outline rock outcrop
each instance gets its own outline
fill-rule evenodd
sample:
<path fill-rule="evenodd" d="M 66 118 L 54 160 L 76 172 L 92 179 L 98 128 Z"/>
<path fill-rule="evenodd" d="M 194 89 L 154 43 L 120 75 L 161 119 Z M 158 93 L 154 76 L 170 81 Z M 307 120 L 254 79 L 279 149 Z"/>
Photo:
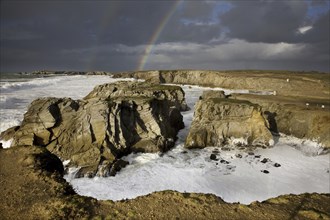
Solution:
<path fill-rule="evenodd" d="M 269 122 L 271 131 L 275 133 L 282 133 L 300 138 L 312 140 L 319 142 L 324 147 L 326 152 L 330 150 L 330 118 L 329 109 L 324 108 L 324 100 L 318 99 L 277 96 L 261 96 L 249 94 L 234 94 L 230 97 L 237 100 L 247 100 L 262 106 L 263 112 Z"/>
<path fill-rule="evenodd" d="M 100 99 L 104 100 L 113 99 L 127 97 L 153 97 L 159 100 L 163 100 L 167 102 L 171 106 L 177 107 L 180 111 L 190 110 L 185 101 L 185 94 L 181 87 L 168 85 L 153 84 L 142 82 L 136 82 L 124 81 L 110 84 L 106 84 L 95 87 L 83 100 Z"/>
<path fill-rule="evenodd" d="M 150 85 L 150 91 L 148 86 L 144 85 L 142 90 L 137 89 L 143 84 L 127 82 L 121 82 L 113 84 L 108 84 L 96 87 L 93 92 L 81 100 L 73 100 L 69 98 L 41 98 L 32 102 L 20 127 L 11 129 L 1 135 L 2 139 L 13 138 L 12 146 L 29 145 L 44 146 L 63 160 L 70 160 L 69 166 L 76 166 L 81 167 L 79 177 L 84 175 L 91 176 L 98 175 L 103 176 L 112 175 L 124 164 L 118 159 L 131 152 L 151 152 L 166 151 L 174 146 L 177 132 L 184 127 L 182 116 L 179 110 L 185 108 L 184 94 L 181 88 L 176 86 L 162 86 Z"/>
<path fill-rule="evenodd" d="M 225 98 L 223 93 L 217 92 L 204 92 L 200 100 L 196 103 L 193 121 L 185 143 L 186 148 L 203 148 L 209 146 L 218 146 L 227 143 L 237 143 L 260 146 L 268 146 L 273 144 L 273 140 L 272 135 L 268 129 L 268 124 L 263 115 L 260 106 L 247 101 L 243 101 Z"/>

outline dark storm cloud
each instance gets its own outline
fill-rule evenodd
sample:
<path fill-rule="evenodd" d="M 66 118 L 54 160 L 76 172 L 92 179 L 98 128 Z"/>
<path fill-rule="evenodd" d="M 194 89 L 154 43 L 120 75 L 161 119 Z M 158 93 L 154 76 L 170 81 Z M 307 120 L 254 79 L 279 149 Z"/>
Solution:
<path fill-rule="evenodd" d="M 62 54 L 63 50 L 78 50 L 89 52 L 88 48 L 96 48 L 100 46 L 115 46 L 119 44 L 134 46 L 148 44 L 161 23 L 175 5 L 175 1 L 87 1 L 1 1 L 1 66 L 1 70 L 9 69 L 16 63 L 15 70 L 20 69 L 19 66 L 25 66 L 29 63 L 29 68 L 54 67 L 61 61 L 63 67 L 68 66 L 86 68 L 84 58 L 97 56 L 101 60 L 111 57 L 117 56 L 123 59 L 121 63 L 124 68 L 133 66 L 132 58 L 110 49 L 107 53 L 93 52 L 94 54 L 75 53 L 77 60 L 72 60 L 73 54 Z M 181 41 L 206 42 L 210 39 L 219 35 L 219 26 L 184 24 L 183 19 L 205 20 L 211 12 L 210 4 L 203 2 L 189 2 L 181 4 L 181 6 L 169 21 L 159 40 L 165 42 Z M 102 65 L 107 67 L 111 64 L 118 67 L 118 58 L 114 59 L 108 59 L 107 63 Z"/>
<path fill-rule="evenodd" d="M 279 42 L 285 42 L 292 41 L 296 34 L 297 29 L 302 25 L 307 12 L 307 3 L 303 1 L 233 1 L 234 7 L 229 11 L 223 15 L 221 17 L 222 24 L 228 27 L 230 31 L 228 35 L 233 38 L 237 38 L 244 39 L 251 42 L 266 42 L 270 43 Z"/>
<path fill-rule="evenodd" d="M 329 3 L 322 1 L 241 1 L 234 1 L 233 4 L 234 7 L 226 13 L 220 16 L 221 23 L 229 29 L 227 36 L 230 38 L 237 38 L 252 43 L 254 42 L 275 44 L 281 42 L 299 45 L 304 45 L 305 49 L 296 55 L 295 59 L 290 61 L 295 63 L 292 67 L 297 67 L 300 65 L 302 69 L 311 69 L 311 67 L 325 71 L 329 71 Z M 274 59 L 273 64 L 278 63 L 278 59 Z M 300 32 L 300 31 L 307 27 L 309 30 Z M 282 61 L 284 66 L 285 61 Z"/>
<path fill-rule="evenodd" d="M 5 39 L 10 40 L 9 36 L 14 36 L 15 31 L 19 35 L 33 35 L 39 35 L 39 41 L 41 37 L 49 42 L 55 43 L 54 47 L 59 45 L 72 48 L 92 44 L 96 41 L 100 43 L 110 43 L 114 44 L 119 43 L 129 45 L 135 45 L 147 43 L 156 29 L 175 3 L 174 1 L 148 1 L 144 4 L 138 1 L 76 1 L 72 2 L 66 1 L 51 1 L 43 2 L 39 1 L 33 2 L 34 1 L 18 2 L 16 1 L 10 2 L 5 1 L 2 6 L 1 17 L 3 24 L 0 31 L 5 35 Z M 212 9 L 206 4 L 202 2 L 196 3 L 185 3 L 182 12 L 182 18 L 194 18 L 200 20 L 210 13 Z M 180 40 L 180 37 L 174 38 L 175 34 L 178 30 L 177 26 L 184 28 L 181 24 L 180 17 L 176 17 L 176 19 L 171 19 L 169 27 L 167 31 L 171 37 L 169 40 Z M 190 26 L 184 30 L 189 36 L 192 41 L 201 33 L 205 41 L 205 31 L 199 27 Z M 203 5 L 206 5 L 204 10 L 200 11 Z M 11 40 L 17 40 L 16 36 Z"/>
<path fill-rule="evenodd" d="M 299 40 L 306 42 L 313 43 L 319 43 L 321 42 L 325 43 L 329 43 L 329 38 L 330 38 L 329 34 L 330 30 L 330 15 L 329 17 L 330 11 L 328 11 L 328 12 L 320 16 L 318 20 L 314 23 L 312 28 L 311 30 L 306 32 L 306 34 L 300 36 Z"/>
<path fill-rule="evenodd" d="M 210 2 L 209 3 L 204 1 L 187 1 L 183 6 L 182 16 L 184 19 L 199 20 L 207 20 L 211 17 L 211 13 L 213 9 L 214 5 L 214 3 Z"/>
<path fill-rule="evenodd" d="M 312 6 L 320 6 L 324 7 L 327 6 L 328 2 L 327 1 L 329 0 L 312 0 L 311 3 Z"/>
<path fill-rule="evenodd" d="M 329 14 L 329 4 L 321 1 L 181 1 L 179 5 L 174 1 L 1 1 L 0 25 L 1 60 L 0 71 L 28 71 L 38 69 L 97 70 L 119 71 L 134 70 L 139 66 L 143 56 L 147 62 L 146 68 L 180 68 L 233 69 L 241 68 L 290 69 L 304 69 L 329 70 L 329 63 Z M 149 43 L 155 44 L 150 50 L 150 56 L 145 52 Z M 305 26 L 304 32 L 299 34 L 299 29 Z"/>
<path fill-rule="evenodd" d="M 329 42 L 329 6 L 325 1 L 313 0 L 310 5 L 321 5 L 328 9 L 324 14 L 317 14 L 317 19 L 313 22 L 310 21 L 307 15 L 309 10 L 307 1 L 234 1 L 232 10 L 220 16 L 222 24 L 230 29 L 227 37 L 243 39 L 250 42 L 264 42 L 268 43 L 285 42 L 295 43 L 306 42 Z M 306 22 L 313 28 L 305 33 L 307 34 L 298 34 L 298 29 L 307 25 Z M 325 11 L 323 7 L 321 11 Z"/>

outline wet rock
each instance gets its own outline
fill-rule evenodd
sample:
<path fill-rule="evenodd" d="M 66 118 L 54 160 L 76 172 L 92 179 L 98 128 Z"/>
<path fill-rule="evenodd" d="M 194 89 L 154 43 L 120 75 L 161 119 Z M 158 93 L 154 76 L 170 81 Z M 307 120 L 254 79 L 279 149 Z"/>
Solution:
<path fill-rule="evenodd" d="M 250 145 L 253 146 L 270 146 L 273 142 L 273 138 L 268 128 L 268 124 L 262 114 L 261 107 L 246 101 L 241 101 L 225 98 L 213 98 L 213 96 L 207 99 L 207 95 L 203 94 L 203 98 L 196 103 L 193 121 L 188 135 L 185 142 L 185 147 L 190 148 L 203 148 L 207 146 L 220 146 L 224 143 L 231 142 L 235 144 L 235 139 L 242 139 Z"/>
<path fill-rule="evenodd" d="M 211 160 L 217 160 L 217 158 L 216 154 L 211 154 L 210 157 Z"/>
<path fill-rule="evenodd" d="M 270 161 L 270 159 L 268 158 L 264 158 L 259 162 L 264 163 L 266 163 Z"/>
<path fill-rule="evenodd" d="M 281 164 L 277 163 L 276 164 L 275 162 L 274 167 L 281 167 Z"/>
<path fill-rule="evenodd" d="M 113 164 L 111 167 L 110 172 L 110 176 L 115 176 L 117 172 L 118 172 L 123 168 L 125 167 L 130 163 L 121 159 L 120 159 L 118 160 L 114 163 Z"/>
<path fill-rule="evenodd" d="M 268 174 L 271 173 L 267 170 L 262 170 L 260 171 L 266 174 Z"/>
<path fill-rule="evenodd" d="M 255 158 L 260 158 L 262 156 L 260 155 L 255 155 Z"/>

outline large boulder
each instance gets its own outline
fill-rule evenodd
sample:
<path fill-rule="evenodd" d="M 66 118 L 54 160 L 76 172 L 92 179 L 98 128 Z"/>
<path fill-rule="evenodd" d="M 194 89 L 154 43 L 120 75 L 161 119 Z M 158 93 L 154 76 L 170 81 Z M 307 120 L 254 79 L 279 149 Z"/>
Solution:
<path fill-rule="evenodd" d="M 122 156 L 132 152 L 151 152 L 166 151 L 174 146 L 177 132 L 184 127 L 182 116 L 177 106 L 179 102 L 170 98 L 181 96 L 181 87 L 168 86 L 171 96 L 159 97 L 153 95 L 156 94 L 166 93 L 166 86 L 162 86 L 158 92 L 152 85 L 152 93 L 141 91 L 141 95 L 124 96 L 129 88 L 123 82 L 113 85 L 102 85 L 98 92 L 88 96 L 83 100 L 73 100 L 69 98 L 41 98 L 33 101 L 29 107 L 19 128 L 12 129 L 5 133 L 8 140 L 8 134 L 12 133 L 12 146 L 21 145 L 32 145 L 43 146 L 63 160 L 70 160 L 69 166 L 82 167 L 79 173 L 80 177 L 84 175 L 91 176 L 98 175 L 102 176 L 113 175 L 115 170 L 123 166 L 118 161 Z M 116 95 L 110 96 L 113 88 L 117 89 Z M 127 83 L 133 86 L 135 83 Z M 175 94 L 176 90 L 180 94 Z M 180 102 L 184 103 L 184 98 Z"/>
<path fill-rule="evenodd" d="M 217 146 L 228 143 L 238 144 L 237 143 L 250 145 L 263 146 L 268 146 L 273 144 L 273 140 L 272 135 L 268 129 L 268 124 L 263 116 L 260 105 L 254 104 L 250 102 L 225 98 L 218 92 L 208 92 L 203 94 L 200 100 L 196 103 L 193 121 L 185 143 L 186 148 L 203 148 L 209 146 Z"/>

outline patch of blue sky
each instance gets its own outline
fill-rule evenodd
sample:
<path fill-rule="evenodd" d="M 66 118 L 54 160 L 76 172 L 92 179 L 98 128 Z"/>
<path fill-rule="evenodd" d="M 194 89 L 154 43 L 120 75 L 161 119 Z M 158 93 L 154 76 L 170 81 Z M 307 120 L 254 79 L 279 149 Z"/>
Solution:
<path fill-rule="evenodd" d="M 231 10 L 234 6 L 233 7 L 232 3 L 224 1 L 218 1 L 214 2 L 215 4 L 215 6 L 213 10 L 212 15 L 211 17 L 213 21 L 218 21 L 219 17 L 219 15 L 223 14 Z"/>
<path fill-rule="evenodd" d="M 192 24 L 199 25 L 201 24 L 206 25 L 206 24 L 213 25 L 219 23 L 219 21 L 220 15 L 229 11 L 234 7 L 232 4 L 232 3 L 225 1 L 209 1 L 210 5 L 212 3 L 214 6 L 212 12 L 209 17 L 209 20 L 205 21 L 203 21 L 196 19 L 187 19 L 185 18 L 181 19 L 181 22 L 186 25 Z"/>
<path fill-rule="evenodd" d="M 304 0 L 308 3 L 308 7 L 307 16 L 308 18 L 315 21 L 316 20 L 322 15 L 326 13 L 330 10 L 330 1 L 328 0 Z"/>

